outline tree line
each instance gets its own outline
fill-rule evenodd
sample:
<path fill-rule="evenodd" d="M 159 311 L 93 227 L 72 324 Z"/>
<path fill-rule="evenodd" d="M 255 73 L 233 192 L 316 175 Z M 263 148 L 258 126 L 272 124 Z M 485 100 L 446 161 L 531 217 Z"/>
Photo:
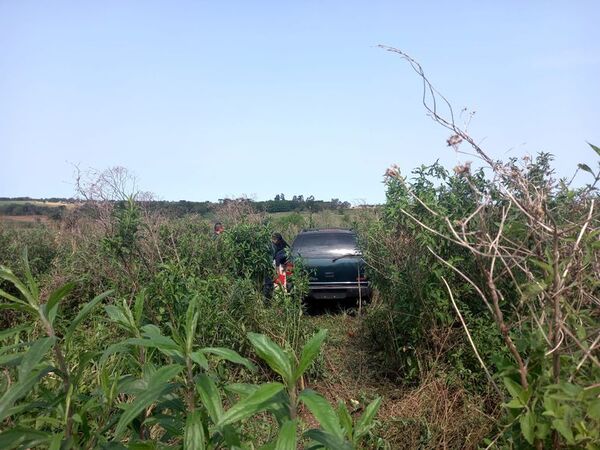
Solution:
<path fill-rule="evenodd" d="M 254 211 L 271 213 L 286 212 L 316 212 L 324 210 L 342 210 L 352 207 L 349 202 L 334 198 L 328 201 L 315 199 L 313 195 L 308 196 L 300 195 L 293 195 L 291 199 L 287 198 L 284 193 L 276 195 L 273 199 L 269 200 L 258 201 L 247 198 L 226 198 L 220 199 L 216 202 L 206 201 L 195 201 L 181 200 L 177 201 L 153 200 L 144 202 L 147 209 L 165 214 L 170 217 L 182 217 L 193 214 L 210 215 L 220 206 L 235 203 L 247 205 Z M 37 215 L 42 215 L 59 220 L 67 210 L 65 205 L 57 206 L 42 204 L 42 202 L 65 203 L 77 204 L 78 200 L 71 198 L 52 198 L 38 199 L 27 197 L 0 197 L 0 215 L 22 216 Z"/>

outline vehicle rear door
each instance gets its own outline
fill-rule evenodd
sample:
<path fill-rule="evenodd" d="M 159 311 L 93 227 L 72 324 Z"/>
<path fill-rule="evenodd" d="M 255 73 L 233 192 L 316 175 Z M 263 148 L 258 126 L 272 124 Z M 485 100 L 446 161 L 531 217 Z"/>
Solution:
<path fill-rule="evenodd" d="M 364 277 L 364 262 L 358 249 L 356 235 L 347 231 L 316 231 L 299 234 L 294 243 L 291 251 L 295 258 L 301 257 L 303 265 L 308 269 L 311 284 L 337 284 L 356 283 L 358 277 Z"/>

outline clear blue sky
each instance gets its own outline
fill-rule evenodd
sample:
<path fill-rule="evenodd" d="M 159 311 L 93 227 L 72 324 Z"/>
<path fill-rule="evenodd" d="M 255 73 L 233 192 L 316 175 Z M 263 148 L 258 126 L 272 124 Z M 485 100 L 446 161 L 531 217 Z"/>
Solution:
<path fill-rule="evenodd" d="M 495 157 L 547 151 L 556 155 L 559 173 L 567 175 L 579 161 L 595 165 L 594 154 L 584 142 L 600 143 L 600 1 L 562 1 L 435 2 L 273 1 L 52 1 L 0 0 L 0 196 L 72 196 L 72 164 L 100 169 L 120 164 L 136 173 L 141 187 L 169 200 L 210 200 L 243 194 L 260 199 L 272 198 L 278 192 L 373 202 L 384 201 L 383 172 L 393 162 L 405 171 L 438 158 L 452 167 L 458 158 L 444 143 L 449 134 L 427 118 L 420 104 L 421 82 L 402 59 L 374 47 L 381 43 L 401 48 L 420 61 L 434 84 L 459 109 L 465 106 L 478 112 L 469 130 Z"/>

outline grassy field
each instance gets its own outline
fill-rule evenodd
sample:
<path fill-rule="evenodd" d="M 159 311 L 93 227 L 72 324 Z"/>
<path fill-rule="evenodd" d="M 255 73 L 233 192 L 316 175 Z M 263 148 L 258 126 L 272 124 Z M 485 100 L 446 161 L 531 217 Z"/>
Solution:
<path fill-rule="evenodd" d="M 78 206 L 78 203 L 64 202 L 57 202 L 34 200 L 0 200 L 0 206 L 11 205 L 22 205 L 29 204 L 38 206 L 53 207 L 58 207 L 63 206 L 67 208 L 74 208 Z"/>
<path fill-rule="evenodd" d="M 52 220 L 58 218 L 53 216 L 56 212 L 60 218 L 64 211 L 74 211 L 80 204 L 68 202 L 58 202 L 31 200 L 0 200 L 0 225 L 4 226 L 19 227 L 26 227 L 51 224 Z"/>
<path fill-rule="evenodd" d="M 0 215 L 0 223 L 9 226 L 14 226 L 41 225 L 50 223 L 52 221 L 47 216 L 39 215 L 13 216 L 5 215 Z"/>

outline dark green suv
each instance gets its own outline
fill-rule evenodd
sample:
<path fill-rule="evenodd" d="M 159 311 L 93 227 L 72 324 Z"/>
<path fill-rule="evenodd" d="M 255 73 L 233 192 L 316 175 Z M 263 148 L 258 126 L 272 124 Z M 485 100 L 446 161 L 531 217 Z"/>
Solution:
<path fill-rule="evenodd" d="M 303 266 L 308 269 L 310 290 L 309 297 L 315 299 L 337 299 L 368 298 L 371 292 L 369 284 L 365 276 L 365 263 L 357 245 L 357 236 L 354 231 L 345 229 L 310 229 L 299 233 L 292 244 L 291 253 L 293 260 L 301 258 Z"/>

